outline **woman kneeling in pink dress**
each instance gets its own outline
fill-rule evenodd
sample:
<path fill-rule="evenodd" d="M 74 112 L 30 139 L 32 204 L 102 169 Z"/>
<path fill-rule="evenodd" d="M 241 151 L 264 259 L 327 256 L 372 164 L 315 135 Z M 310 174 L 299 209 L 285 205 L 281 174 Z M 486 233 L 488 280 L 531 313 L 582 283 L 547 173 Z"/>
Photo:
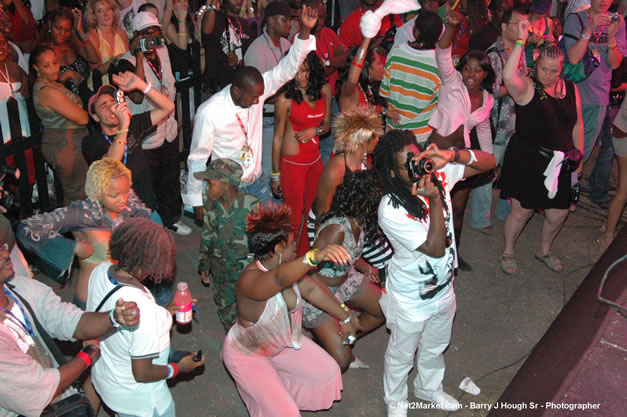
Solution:
<path fill-rule="evenodd" d="M 301 334 L 302 310 L 301 295 L 313 304 L 340 320 L 343 337 L 353 336 L 360 327 L 357 318 L 349 313 L 337 299 L 306 275 L 317 264 L 326 261 L 345 266 L 350 263 L 350 255 L 342 246 L 334 245 L 309 251 L 305 256 L 296 258 L 296 247 L 289 208 L 285 205 L 261 204 L 250 213 L 247 220 L 248 245 L 255 258 L 242 273 L 237 283 L 236 290 L 239 317 L 227 335 L 223 347 L 223 359 L 249 412 L 251 417 L 300 416 L 300 410 L 315 411 L 330 408 L 334 402 L 341 398 L 342 383 L 341 372 L 335 360 L 316 344 Z"/>

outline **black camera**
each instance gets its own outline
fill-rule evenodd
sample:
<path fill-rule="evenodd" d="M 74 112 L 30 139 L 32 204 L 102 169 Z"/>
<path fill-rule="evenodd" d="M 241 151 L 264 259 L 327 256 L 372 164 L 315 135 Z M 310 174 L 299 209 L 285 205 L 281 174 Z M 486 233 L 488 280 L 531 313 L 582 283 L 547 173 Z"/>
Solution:
<path fill-rule="evenodd" d="M 414 153 L 409 151 L 407 154 L 407 160 L 404 166 L 407 169 L 410 180 L 410 183 L 417 183 L 423 175 L 430 174 L 435 171 L 436 166 L 433 160 L 425 158 L 420 160 L 417 162 L 413 161 Z"/>
<path fill-rule="evenodd" d="M 6 166 L 0 166 L 0 206 L 4 207 L 8 211 L 19 210 L 20 205 L 18 199 L 9 191 L 5 185 L 5 179 L 6 175 L 9 175 L 15 179 L 19 179 L 20 175 L 20 170 L 17 168 L 13 168 Z"/>

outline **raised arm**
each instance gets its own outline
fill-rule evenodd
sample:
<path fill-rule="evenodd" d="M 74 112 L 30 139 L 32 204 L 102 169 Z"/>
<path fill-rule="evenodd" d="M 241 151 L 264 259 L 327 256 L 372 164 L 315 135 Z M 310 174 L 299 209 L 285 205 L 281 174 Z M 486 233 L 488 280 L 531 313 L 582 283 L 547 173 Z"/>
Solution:
<path fill-rule="evenodd" d="M 580 97 L 576 84 L 574 84 L 574 89 L 576 97 L 576 102 L 577 120 L 574 126 L 572 135 L 575 148 L 579 150 L 583 154 L 585 154 L 584 139 L 584 126 L 582 118 L 582 113 Z M 584 161 L 583 157 L 578 168 L 577 167 L 577 171 L 580 175 L 582 173 Z"/>
<path fill-rule="evenodd" d="M 532 80 L 526 76 L 520 76 L 518 73 L 518 65 L 521 55 L 524 51 L 524 46 L 528 36 L 528 27 L 529 23 L 525 20 L 518 23 L 518 38 L 503 68 L 503 81 L 508 93 L 518 105 L 525 105 L 532 99 L 534 92 L 534 88 Z"/>
<path fill-rule="evenodd" d="M 262 74 L 264 80 L 265 90 L 262 98 L 264 101 L 269 97 L 273 96 L 279 89 L 283 85 L 294 77 L 309 52 L 315 50 L 315 38 L 310 37 L 311 29 L 315 26 L 317 19 L 317 10 L 303 5 L 301 13 L 301 26 L 300 31 L 288 53 L 273 69 Z"/>
<path fill-rule="evenodd" d="M 308 272 L 313 268 L 308 264 L 304 256 L 282 264 L 276 268 L 269 271 L 256 274 L 246 271 L 241 275 L 237 283 L 237 290 L 238 294 L 247 298 L 258 301 L 263 301 L 270 298 L 283 289 L 297 282 Z M 350 262 L 350 255 L 343 246 L 331 245 L 321 250 L 314 251 L 312 256 L 315 264 L 327 261 L 342 265 L 348 265 Z"/>

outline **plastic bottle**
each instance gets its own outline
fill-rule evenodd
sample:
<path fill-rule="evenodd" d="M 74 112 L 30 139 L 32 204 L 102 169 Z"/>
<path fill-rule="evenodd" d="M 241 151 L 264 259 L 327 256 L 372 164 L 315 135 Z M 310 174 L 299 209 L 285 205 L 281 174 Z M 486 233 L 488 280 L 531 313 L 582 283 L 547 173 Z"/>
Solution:
<path fill-rule="evenodd" d="M 177 285 L 177 289 L 174 298 L 174 302 L 177 306 L 177 310 L 175 316 L 177 324 L 182 325 L 186 325 L 191 323 L 193 310 L 192 309 L 192 296 L 187 283 L 185 282 L 179 282 Z"/>

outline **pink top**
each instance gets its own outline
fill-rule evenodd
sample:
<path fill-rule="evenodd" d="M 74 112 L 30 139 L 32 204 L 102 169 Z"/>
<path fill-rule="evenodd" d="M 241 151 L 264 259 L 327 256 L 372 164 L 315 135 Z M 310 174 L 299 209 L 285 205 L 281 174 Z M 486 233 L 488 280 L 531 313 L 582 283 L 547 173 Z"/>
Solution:
<path fill-rule="evenodd" d="M 492 139 L 489 118 L 493 104 L 493 96 L 484 89 L 483 94 L 483 105 L 471 113 L 471 103 L 467 88 L 463 82 L 461 73 L 454 68 L 451 53 L 451 47 L 442 50 L 436 45 L 435 55 L 442 83 L 437 107 L 430 120 L 429 125 L 438 131 L 440 135 L 447 136 L 453 133 L 460 125 L 464 124 L 464 131 L 465 147 L 470 148 L 470 131 L 476 126 L 479 143 L 482 151 L 492 153 Z"/>
<path fill-rule="evenodd" d="M 265 308 L 258 321 L 250 327 L 243 327 L 237 321 L 227 334 L 227 340 L 234 349 L 248 355 L 269 357 L 276 355 L 286 348 L 300 349 L 302 336 L 302 302 L 298 286 L 294 283 L 292 287 L 297 296 L 297 305 L 290 313 L 280 291 L 267 301 Z"/>

